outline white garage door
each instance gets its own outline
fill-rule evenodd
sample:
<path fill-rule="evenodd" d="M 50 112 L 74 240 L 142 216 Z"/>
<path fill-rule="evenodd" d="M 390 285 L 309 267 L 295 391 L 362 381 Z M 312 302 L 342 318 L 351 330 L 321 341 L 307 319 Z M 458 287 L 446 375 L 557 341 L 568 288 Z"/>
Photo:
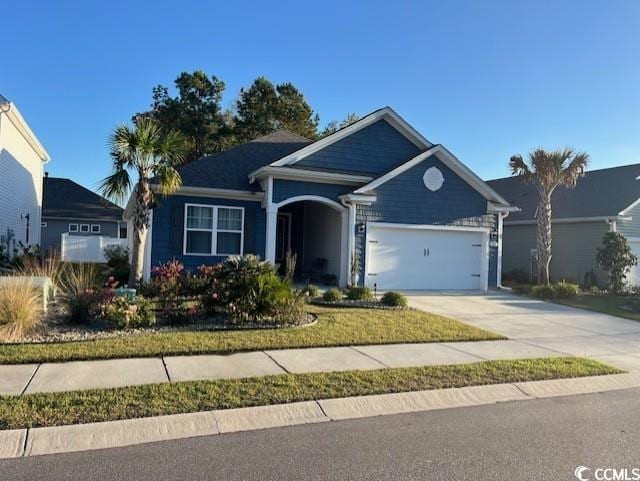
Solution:
<path fill-rule="evenodd" d="M 376 283 L 378 290 L 409 289 L 484 289 L 486 285 L 486 277 L 488 266 L 486 251 L 486 232 L 470 230 L 436 230 L 429 228 L 418 228 L 396 227 L 389 224 L 383 226 L 375 225 L 368 226 L 367 240 L 368 244 L 366 275 L 366 283 L 370 288 Z"/>

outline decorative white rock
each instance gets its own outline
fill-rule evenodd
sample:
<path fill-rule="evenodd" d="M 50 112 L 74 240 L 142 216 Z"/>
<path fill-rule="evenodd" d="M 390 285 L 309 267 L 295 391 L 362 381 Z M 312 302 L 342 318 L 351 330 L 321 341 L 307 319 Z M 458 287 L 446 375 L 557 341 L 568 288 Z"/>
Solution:
<path fill-rule="evenodd" d="M 442 173 L 437 167 L 431 167 L 427 169 L 423 177 L 423 181 L 425 185 L 430 191 L 434 192 L 440 189 L 444 182 L 444 177 Z"/>

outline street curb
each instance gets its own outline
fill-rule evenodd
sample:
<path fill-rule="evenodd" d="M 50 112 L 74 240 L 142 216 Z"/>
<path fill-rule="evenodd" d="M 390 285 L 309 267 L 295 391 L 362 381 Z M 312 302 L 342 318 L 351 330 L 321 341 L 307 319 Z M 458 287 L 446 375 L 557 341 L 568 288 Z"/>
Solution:
<path fill-rule="evenodd" d="M 640 373 L 627 373 L 613 375 L 478 386 L 310 401 L 285 404 L 172 415 L 53 427 L 0 431 L 0 458 L 13 458 L 130 446 L 138 444 L 269 428 L 398 414 L 494 404 L 502 402 L 521 401 L 579 394 L 587 394 L 640 387 Z"/>

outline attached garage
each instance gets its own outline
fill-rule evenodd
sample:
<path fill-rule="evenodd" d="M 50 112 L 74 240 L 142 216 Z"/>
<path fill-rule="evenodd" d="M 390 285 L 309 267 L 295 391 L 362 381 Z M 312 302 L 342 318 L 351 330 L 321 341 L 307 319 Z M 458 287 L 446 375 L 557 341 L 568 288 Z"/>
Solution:
<path fill-rule="evenodd" d="M 372 288 L 376 285 L 378 290 L 433 290 L 437 289 L 464 290 L 486 289 L 488 280 L 488 245 L 489 229 L 472 227 L 394 224 L 390 223 L 369 223 L 367 227 L 365 284 Z"/>

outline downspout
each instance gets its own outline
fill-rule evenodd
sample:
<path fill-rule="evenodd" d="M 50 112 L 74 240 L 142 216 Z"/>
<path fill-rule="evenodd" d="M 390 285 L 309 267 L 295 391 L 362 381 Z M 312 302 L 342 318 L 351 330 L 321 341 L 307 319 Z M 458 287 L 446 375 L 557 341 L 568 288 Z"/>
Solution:
<path fill-rule="evenodd" d="M 497 282 L 496 284 L 498 289 L 502 289 L 502 265 L 503 257 L 502 253 L 503 247 L 503 222 L 509 215 L 511 211 L 507 211 L 498 213 L 499 218 L 498 221 L 498 254 L 497 277 Z"/>

